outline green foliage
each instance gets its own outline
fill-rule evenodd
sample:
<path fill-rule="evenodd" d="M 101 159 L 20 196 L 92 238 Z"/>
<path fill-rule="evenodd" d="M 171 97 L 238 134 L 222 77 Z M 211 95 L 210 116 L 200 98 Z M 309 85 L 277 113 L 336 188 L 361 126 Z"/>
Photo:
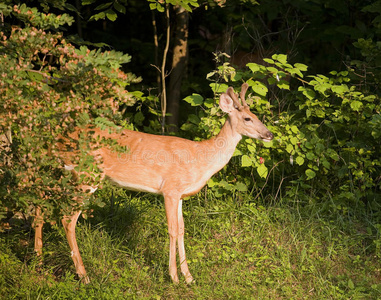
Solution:
<path fill-rule="evenodd" d="M 367 28 L 367 35 L 363 35 L 352 44 L 361 51 L 361 58 L 358 57 L 351 60 L 351 66 L 355 71 L 357 76 L 356 79 L 369 88 L 376 91 L 378 90 L 381 79 L 381 73 L 379 69 L 379 66 L 381 62 L 381 44 L 379 41 L 381 34 L 380 27 L 381 29 L 381 1 L 375 1 L 371 4 L 367 5 L 362 8 L 362 12 L 370 14 L 368 18 L 372 20 L 372 27 Z"/>
<path fill-rule="evenodd" d="M 170 4 L 176 6 L 180 6 L 190 12 L 192 11 L 192 7 L 198 7 L 199 5 L 197 1 L 198 0 L 148 0 L 149 4 L 151 10 L 157 10 L 160 12 L 164 12 L 165 8 L 165 4 L 166 5 Z"/>
<path fill-rule="evenodd" d="M 125 89 L 130 83 L 140 81 L 134 75 L 125 73 L 120 70 L 121 66 L 130 60 L 130 56 L 114 51 L 103 52 L 99 50 L 90 50 L 83 46 L 79 49 L 68 43 L 60 33 L 50 33 L 32 26 L 39 23 L 39 19 L 44 20 L 41 28 L 49 28 L 48 23 L 52 19 L 61 24 L 63 17 L 50 14 L 49 18 L 33 9 L 29 9 L 24 5 L 12 7 L 13 16 L 25 22 L 25 27 L 13 27 L 11 32 L 0 32 L 0 71 L 2 78 L 0 85 L 0 127 L 2 134 L 9 133 L 0 148 L 0 198 L 2 210 L 9 209 L 25 210 L 31 205 L 38 205 L 42 208 L 47 219 L 67 211 L 78 204 L 74 199 L 84 193 L 76 188 L 77 184 L 98 185 L 100 178 L 100 172 L 95 166 L 92 157 L 88 155 L 90 138 L 83 134 L 73 141 L 75 150 L 78 146 L 77 168 L 89 171 L 86 175 L 81 175 L 78 181 L 73 183 L 69 172 L 63 172 L 63 163 L 59 157 L 60 149 L 58 143 L 62 137 L 66 137 L 76 127 L 95 125 L 102 127 L 112 128 L 123 119 L 120 106 L 134 104 L 136 98 Z M 30 15 L 30 19 L 25 20 L 25 14 Z"/>
<path fill-rule="evenodd" d="M 306 139 L 300 146 L 305 155 L 307 168 L 319 173 L 318 180 L 327 184 L 327 190 L 332 195 L 334 202 L 334 207 L 348 207 L 360 200 L 365 201 L 377 201 L 380 196 L 380 188 L 378 176 L 381 164 L 380 155 L 380 140 L 373 137 L 379 128 L 374 127 L 374 120 L 379 119 L 380 100 L 377 95 L 365 94 L 349 84 L 349 72 L 332 72 L 333 77 L 329 78 L 323 75 L 313 76 L 309 88 L 299 88 L 305 97 L 299 97 L 295 103 L 299 110 L 295 117 L 304 122 L 299 125 L 304 134 Z"/>
<path fill-rule="evenodd" d="M 238 146 L 226 173 L 235 175 L 222 175 L 222 181 L 214 179 L 209 185 L 217 194 L 232 193 L 235 182 L 246 185 L 248 189 L 264 194 L 271 194 L 273 187 L 279 185 L 278 192 L 284 193 L 290 200 L 302 193 L 307 195 L 313 192 L 319 196 L 321 201 L 331 202 L 329 209 L 347 210 L 355 204 L 360 205 L 369 201 L 375 204 L 380 198 L 380 180 L 379 176 L 381 164 L 380 155 L 380 98 L 376 95 L 363 92 L 351 83 L 351 73 L 347 71 L 331 72 L 329 77 L 322 75 L 308 76 L 308 82 L 304 77 L 307 66 L 303 64 L 288 64 L 286 55 L 273 55 L 271 59 L 264 59 L 265 64 L 248 63 L 248 70 L 236 70 L 226 62 L 214 72 L 208 73 L 207 78 L 214 78 L 217 82 L 210 85 L 217 98 L 220 93 L 226 91 L 228 85 L 234 85 L 238 90 L 243 79 L 249 84 L 251 93 L 247 100 L 253 111 L 261 116 L 266 115 L 265 123 L 275 136 L 271 143 L 255 142 L 246 138 Z M 186 124 L 181 128 L 185 131 L 196 131 L 195 135 L 207 138 L 218 133 L 221 123 L 221 114 L 213 104 L 213 99 L 202 99 L 197 94 L 183 99 L 197 108 L 203 100 L 204 109 L 199 109 L 197 114 L 190 115 Z M 269 95 L 277 95 L 274 100 L 268 101 Z M 290 89 L 290 78 L 292 81 L 293 89 Z"/>
<path fill-rule="evenodd" d="M 110 1 L 105 3 L 101 1 L 93 0 L 82 0 L 82 5 L 92 5 L 98 3 L 102 3 L 95 7 L 95 10 L 99 12 L 91 16 L 89 20 L 92 21 L 96 21 L 102 19 L 107 19 L 113 22 L 118 18 L 118 13 L 125 14 L 127 10 L 126 8 L 129 4 L 127 0 L 118 0 Z M 197 7 L 199 6 L 196 0 L 147 0 L 150 10 L 156 10 L 159 12 L 164 12 L 165 6 L 169 4 L 181 6 L 185 9 L 190 12 L 192 11 L 192 7 Z"/>
<path fill-rule="evenodd" d="M 118 12 L 124 14 L 126 13 L 126 9 L 127 1 L 125 0 L 114 0 L 116 1 L 112 1 L 100 4 L 99 5 L 95 7 L 95 10 L 100 12 L 95 14 L 91 16 L 90 21 L 94 20 L 95 21 L 99 20 L 100 19 L 107 19 L 113 22 L 117 19 L 117 14 Z M 89 5 L 93 4 L 97 1 L 95 0 L 82 0 L 82 5 Z"/>
<path fill-rule="evenodd" d="M 63 14 L 59 16 L 52 14 L 47 14 L 39 12 L 36 7 L 29 7 L 25 4 L 11 6 L 4 3 L 0 3 L 0 11 L 2 11 L 5 17 L 13 16 L 15 17 L 24 23 L 44 30 L 51 29 L 57 29 L 62 26 L 67 25 L 71 25 L 74 20 L 71 16 L 67 14 Z"/>

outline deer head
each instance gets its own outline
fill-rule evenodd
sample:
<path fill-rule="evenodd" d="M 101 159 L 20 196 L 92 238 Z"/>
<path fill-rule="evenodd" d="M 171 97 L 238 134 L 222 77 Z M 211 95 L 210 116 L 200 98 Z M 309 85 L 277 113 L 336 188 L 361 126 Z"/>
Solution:
<path fill-rule="evenodd" d="M 229 87 L 226 93 L 223 93 L 220 97 L 220 103 L 219 103 L 221 110 L 227 113 L 231 122 L 231 126 L 238 134 L 252 138 L 268 142 L 273 139 L 273 135 L 259 119 L 256 115 L 251 112 L 248 104 L 245 99 L 245 95 L 249 86 L 245 82 L 242 86 L 240 94 L 241 102 L 239 99 L 237 94 L 235 94 L 233 88 Z"/>

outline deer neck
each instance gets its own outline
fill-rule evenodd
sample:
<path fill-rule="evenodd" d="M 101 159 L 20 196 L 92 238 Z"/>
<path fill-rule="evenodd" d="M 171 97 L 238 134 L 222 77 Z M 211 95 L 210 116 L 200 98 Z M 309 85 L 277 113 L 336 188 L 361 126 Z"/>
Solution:
<path fill-rule="evenodd" d="M 217 136 L 209 140 L 211 149 L 210 153 L 214 156 L 214 159 L 210 159 L 212 160 L 216 166 L 221 166 L 221 168 L 226 165 L 233 155 L 234 152 L 237 145 L 242 138 L 242 135 L 237 132 L 234 127 L 230 118 L 228 118 Z"/>
<path fill-rule="evenodd" d="M 233 152 L 239 142 L 242 138 L 242 135 L 237 132 L 230 117 L 228 117 L 225 123 L 216 137 L 217 140 L 224 140 L 227 147 L 229 148 L 233 147 Z"/>

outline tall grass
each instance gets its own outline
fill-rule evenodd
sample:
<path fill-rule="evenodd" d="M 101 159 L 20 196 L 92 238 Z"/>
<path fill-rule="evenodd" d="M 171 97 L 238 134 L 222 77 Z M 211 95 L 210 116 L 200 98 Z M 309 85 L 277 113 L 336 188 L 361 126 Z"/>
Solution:
<path fill-rule="evenodd" d="M 272 201 L 270 206 L 259 202 L 253 203 L 245 194 L 238 194 L 233 197 L 217 198 L 207 192 L 186 201 L 183 208 L 186 225 L 186 246 L 190 269 L 197 282 L 190 285 L 172 283 L 168 275 L 168 235 L 164 207 L 161 198 L 147 195 L 122 193 L 113 196 L 107 189 L 101 196 L 111 199 L 106 207 L 94 209 L 94 218 L 80 221 L 77 228 L 77 237 L 81 253 L 92 283 L 83 285 L 77 281 L 63 230 L 60 226 L 52 226 L 45 231 L 43 265 L 33 254 L 33 234 L 24 228 L 15 226 L 12 230 L 0 233 L 0 296 L 4 299 L 374 299 L 381 298 L 380 263 L 378 249 L 380 239 L 374 228 L 370 214 L 349 215 L 338 212 L 330 215 L 321 215 L 319 205 L 297 202 Z"/>

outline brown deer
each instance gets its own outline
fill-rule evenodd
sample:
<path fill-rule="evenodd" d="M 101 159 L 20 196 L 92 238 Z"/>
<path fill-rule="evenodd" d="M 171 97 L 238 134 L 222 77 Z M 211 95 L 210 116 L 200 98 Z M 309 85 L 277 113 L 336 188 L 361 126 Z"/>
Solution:
<path fill-rule="evenodd" d="M 219 134 L 211 139 L 198 142 L 171 136 L 163 136 L 148 134 L 124 129 L 121 133 L 111 133 L 94 128 L 94 136 L 114 139 L 120 145 L 128 148 L 129 152 L 122 155 L 105 146 L 91 152 L 90 154 L 101 158 L 99 167 L 107 178 L 118 185 L 127 189 L 153 193 L 163 195 L 164 199 L 170 241 L 169 258 L 169 273 L 173 281 L 179 282 L 176 263 L 177 247 L 179 255 L 180 267 L 187 283 L 193 282 L 193 278 L 188 268 L 184 244 L 184 222 L 182 212 L 182 198 L 193 195 L 202 189 L 210 178 L 227 164 L 243 135 L 248 137 L 270 142 L 274 136 L 250 110 L 244 98 L 249 85 L 243 83 L 240 94 L 241 102 L 231 86 L 220 97 L 219 105 L 222 111 L 229 115 Z M 84 283 L 88 283 L 89 279 L 80 255 L 75 235 L 76 222 L 81 212 L 77 211 L 70 215 L 64 216 L 62 221 L 71 250 L 71 254 L 77 273 Z M 75 173 L 70 157 L 71 153 L 61 153 L 66 168 Z M 36 253 L 41 253 L 42 242 L 38 238 L 35 247 Z M 42 225 L 36 227 L 36 236 L 42 237 Z M 92 187 L 91 191 L 94 191 L 96 187 Z"/>

